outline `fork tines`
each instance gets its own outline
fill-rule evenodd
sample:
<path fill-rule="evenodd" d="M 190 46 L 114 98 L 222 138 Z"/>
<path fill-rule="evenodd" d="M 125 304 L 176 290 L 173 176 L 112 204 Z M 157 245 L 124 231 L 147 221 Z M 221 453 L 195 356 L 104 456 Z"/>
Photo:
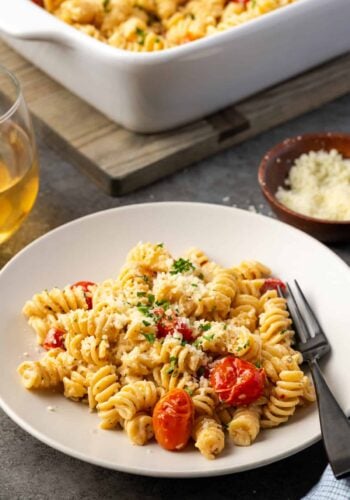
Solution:
<path fill-rule="evenodd" d="M 316 359 L 320 357 L 330 350 L 330 346 L 325 334 L 304 294 L 296 280 L 294 280 L 295 286 L 298 293 L 298 297 L 303 307 L 303 312 L 289 284 L 287 283 L 288 294 L 287 297 L 281 287 L 278 287 L 278 291 L 279 295 L 287 300 L 288 307 L 298 338 L 297 349 L 309 359 Z"/>

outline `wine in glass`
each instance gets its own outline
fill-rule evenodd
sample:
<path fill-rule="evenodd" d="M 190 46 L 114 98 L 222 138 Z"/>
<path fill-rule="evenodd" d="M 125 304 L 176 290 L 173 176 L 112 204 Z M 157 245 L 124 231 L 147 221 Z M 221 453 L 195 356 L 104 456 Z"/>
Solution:
<path fill-rule="evenodd" d="M 39 171 L 36 147 L 32 124 L 28 110 L 21 91 L 19 83 L 15 76 L 0 65 L 0 244 L 10 237 L 19 227 L 33 207 L 39 188 Z"/>

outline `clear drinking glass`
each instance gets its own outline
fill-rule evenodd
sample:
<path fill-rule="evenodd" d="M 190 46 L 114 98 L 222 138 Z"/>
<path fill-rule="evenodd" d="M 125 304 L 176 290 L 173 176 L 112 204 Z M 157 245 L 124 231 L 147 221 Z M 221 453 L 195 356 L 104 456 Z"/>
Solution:
<path fill-rule="evenodd" d="M 32 208 L 37 196 L 39 185 L 39 171 L 36 147 L 32 124 L 28 110 L 22 94 L 19 82 L 14 75 L 0 65 L 0 244 L 10 237 L 20 226 Z"/>

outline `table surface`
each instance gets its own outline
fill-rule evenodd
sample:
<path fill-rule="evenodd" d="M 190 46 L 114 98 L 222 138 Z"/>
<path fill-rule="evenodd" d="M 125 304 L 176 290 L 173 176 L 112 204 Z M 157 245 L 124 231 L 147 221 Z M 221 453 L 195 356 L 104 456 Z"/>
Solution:
<path fill-rule="evenodd" d="M 322 108 L 265 133 L 234 148 L 201 162 L 141 190 L 120 198 L 111 198 L 102 192 L 70 164 L 64 161 L 45 144 L 45 130 L 38 139 L 41 168 L 41 188 L 34 210 L 14 237 L 0 248 L 0 268 L 14 255 L 26 245 L 51 229 L 78 217 L 100 210 L 134 203 L 177 200 L 206 202 L 238 207 L 273 216 L 261 194 L 257 182 L 257 168 L 260 159 L 269 148 L 284 138 L 312 131 L 350 131 L 350 94 Z M 108 470 L 73 459 L 39 442 L 17 426 L 0 409 L 0 499 L 78 499 L 113 498 L 133 500 L 140 499 L 174 499 L 179 497 L 187 499 L 223 499 L 227 498 L 252 499 L 299 499 L 315 484 L 326 464 L 326 457 L 321 443 L 280 462 L 251 471 L 219 478 L 189 479 L 163 479 L 135 476 Z M 350 244 L 344 244 L 330 247 L 350 265 Z"/>

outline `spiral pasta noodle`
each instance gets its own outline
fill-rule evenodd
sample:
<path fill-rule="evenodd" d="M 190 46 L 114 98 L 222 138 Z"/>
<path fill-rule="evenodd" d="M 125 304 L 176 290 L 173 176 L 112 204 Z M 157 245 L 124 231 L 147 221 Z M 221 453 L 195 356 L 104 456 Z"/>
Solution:
<path fill-rule="evenodd" d="M 77 369 L 72 371 L 69 375 L 63 378 L 64 390 L 64 396 L 70 399 L 77 400 L 83 399 L 87 396 L 89 384 L 88 378 L 93 375 L 92 374 L 91 370 L 82 365 L 77 367 Z"/>
<path fill-rule="evenodd" d="M 302 356 L 299 352 L 295 351 L 291 348 L 284 345 L 278 344 L 270 345 L 272 344 L 265 344 L 262 351 L 263 366 L 267 375 L 271 381 L 276 382 L 279 380 L 279 376 L 281 372 L 290 369 L 292 369 L 302 363 Z"/>
<path fill-rule="evenodd" d="M 72 310 L 81 309 L 88 309 L 88 306 L 85 293 L 82 287 L 78 286 L 66 286 L 63 290 L 56 288 L 44 291 L 39 294 L 35 294 L 31 300 L 27 301 L 23 309 L 23 312 L 28 318 L 33 316 L 41 318 L 45 318 L 47 315 L 52 314 L 66 313 Z"/>
<path fill-rule="evenodd" d="M 132 419 L 135 415 L 137 413 L 144 410 L 151 410 L 154 406 L 159 398 L 159 393 L 155 384 L 151 381 L 137 381 L 137 382 L 123 386 L 121 390 L 113 397 L 113 404 L 116 410 L 122 419 L 127 420 Z"/>
<path fill-rule="evenodd" d="M 140 446 L 144 445 L 151 440 L 154 435 L 152 416 L 142 412 L 135 415 L 132 419 L 125 421 L 124 426 L 126 432 L 131 442 L 135 444 Z"/>
<path fill-rule="evenodd" d="M 205 355 L 201 352 L 188 345 L 184 345 L 178 340 L 174 338 L 166 338 L 164 342 L 159 347 L 159 361 L 162 363 L 172 362 L 176 370 L 183 373 L 185 372 L 194 373 L 205 363 L 206 359 Z"/>
<path fill-rule="evenodd" d="M 126 319 L 114 314 L 108 314 L 104 311 L 96 313 L 94 309 L 93 310 L 77 309 L 68 313 L 58 315 L 59 323 L 66 332 L 74 332 L 74 334 L 80 334 L 84 337 L 90 336 L 94 336 L 97 338 L 102 338 L 102 336 L 106 336 L 110 340 L 116 340 L 118 333 L 126 323 Z"/>
<path fill-rule="evenodd" d="M 290 343 L 290 339 L 293 334 L 291 327 L 292 322 L 289 316 L 286 303 L 286 299 L 277 296 L 277 295 L 268 299 L 264 305 L 264 312 L 261 313 L 259 317 L 259 329 L 263 344 Z"/>
<path fill-rule="evenodd" d="M 142 243 L 138 243 L 128 254 L 126 259 L 128 263 L 129 262 L 137 263 L 137 265 L 152 272 L 158 273 L 159 272 L 167 272 L 170 268 L 172 264 L 173 260 L 170 254 L 163 244 Z"/>
<path fill-rule="evenodd" d="M 61 326 L 59 322 L 54 314 L 49 314 L 45 317 L 31 316 L 28 319 L 28 323 L 33 329 L 37 335 L 37 340 L 38 344 L 42 345 L 49 331 L 53 327 L 59 327 Z"/>
<path fill-rule="evenodd" d="M 263 428 L 275 427 L 285 422 L 294 414 L 296 407 L 304 393 L 303 380 L 303 372 L 300 370 L 287 370 L 281 372 L 279 378 L 267 404 L 263 409 L 263 414 L 261 424 Z"/>
<path fill-rule="evenodd" d="M 32 361 L 23 362 L 18 368 L 18 372 L 22 379 L 24 386 L 29 389 L 33 388 L 38 389 L 40 388 L 45 389 L 52 387 L 56 387 L 72 370 L 74 365 L 74 359 L 66 352 L 59 349 L 52 349 L 39 361 L 32 362 Z"/>
<path fill-rule="evenodd" d="M 195 442 L 195 445 L 204 456 L 208 459 L 213 459 L 224 449 L 225 443 L 225 436 L 221 426 L 215 419 L 204 416 L 200 416 L 195 421 L 193 429 L 192 436 Z"/>
<path fill-rule="evenodd" d="M 222 319 L 226 318 L 230 310 L 233 301 L 237 291 L 236 280 L 232 272 L 228 270 L 223 270 L 218 272 L 214 275 L 213 279 L 208 286 L 210 290 L 212 296 L 214 300 L 210 311 L 216 319 Z"/>
<path fill-rule="evenodd" d="M 160 389 L 160 393 L 163 395 L 168 392 L 176 388 L 186 389 L 191 395 L 193 395 L 198 386 L 198 383 L 194 377 L 187 373 L 186 374 L 180 373 L 172 368 L 171 363 L 167 363 L 162 366 L 161 365 L 154 368 L 152 372 L 152 375 L 155 382 Z"/>
<path fill-rule="evenodd" d="M 208 386 L 206 387 L 201 386 L 197 388 L 194 392 L 192 398 L 196 414 L 201 415 L 213 416 L 215 411 L 215 407 L 217 406 L 218 402 L 218 398 L 213 388 Z"/>
<path fill-rule="evenodd" d="M 233 417 L 228 426 L 228 432 L 235 445 L 242 446 L 250 446 L 255 440 L 260 430 L 260 422 L 261 408 L 257 405 L 251 405 L 246 407 L 244 406 L 239 408 L 234 412 Z"/>
<path fill-rule="evenodd" d="M 261 279 L 270 276 L 271 271 L 268 267 L 257 261 L 250 261 L 242 261 L 239 266 L 232 269 L 232 270 L 238 279 L 248 280 L 252 280 Z"/>

